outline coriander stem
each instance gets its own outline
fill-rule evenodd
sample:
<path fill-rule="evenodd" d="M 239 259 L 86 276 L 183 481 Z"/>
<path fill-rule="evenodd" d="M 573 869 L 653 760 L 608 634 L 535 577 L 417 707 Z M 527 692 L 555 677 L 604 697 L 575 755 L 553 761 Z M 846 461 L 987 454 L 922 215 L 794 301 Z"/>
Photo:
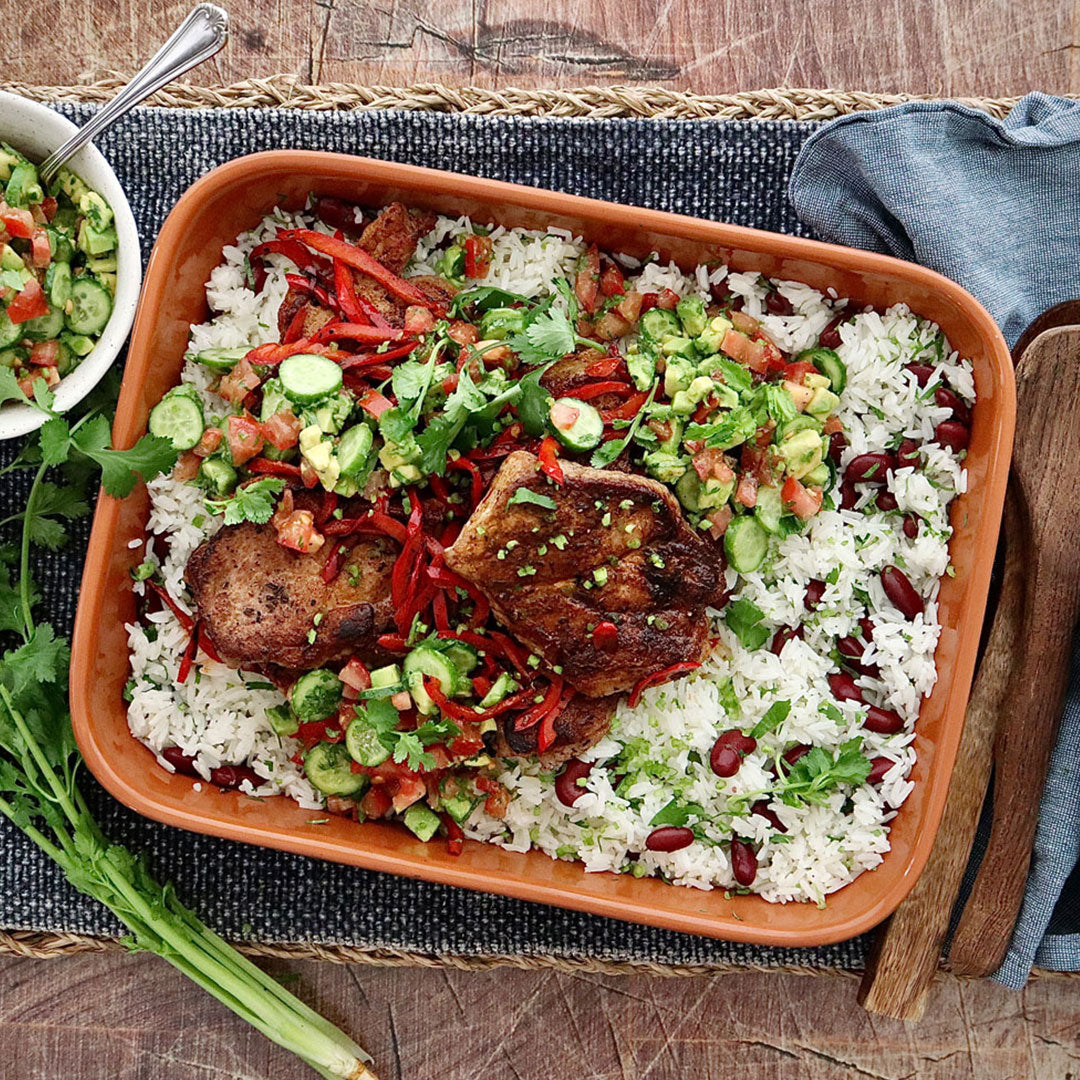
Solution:
<path fill-rule="evenodd" d="M 36 506 L 47 465 L 41 464 L 37 471 L 31 487 L 23 517 L 20 559 L 20 596 L 24 626 L 24 636 L 27 640 L 32 636 L 34 629 L 30 597 L 31 583 L 29 562 L 30 554 L 30 522 L 36 512 Z"/>

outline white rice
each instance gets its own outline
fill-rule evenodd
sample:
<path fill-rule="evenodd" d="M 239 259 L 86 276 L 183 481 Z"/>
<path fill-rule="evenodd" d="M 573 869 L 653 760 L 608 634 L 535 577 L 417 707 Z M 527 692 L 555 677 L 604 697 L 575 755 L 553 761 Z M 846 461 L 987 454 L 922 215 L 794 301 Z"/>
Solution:
<path fill-rule="evenodd" d="M 948 415 L 904 368 L 915 360 L 928 364 L 967 402 L 975 400 L 971 365 L 954 354 L 936 327 L 899 305 L 885 313 L 863 312 L 840 328 L 848 380 L 839 411 L 849 443 L 843 461 L 910 436 L 922 445 L 922 469 L 903 468 L 887 477 L 900 509 L 924 518 L 916 540 L 904 537 L 900 515 L 863 514 L 875 492 L 867 491 L 854 511 L 824 510 L 806 535 L 783 539 L 771 571 L 742 576 L 735 596 L 757 604 L 769 629 L 804 624 L 804 639 L 789 640 L 780 657 L 744 648 L 717 612 L 712 612 L 716 647 L 697 676 L 648 691 L 634 710 L 622 702 L 609 734 L 582 757 L 595 762 L 614 762 L 625 779 L 618 795 L 608 768 L 593 768 L 583 796 L 571 810 L 555 798 L 552 776 L 535 763 L 509 763 L 500 777 L 513 794 L 505 819 L 491 818 L 479 807 L 466 824 L 467 835 L 519 852 L 537 848 L 556 858 L 579 858 L 587 870 L 661 875 L 670 882 L 705 889 L 736 889 L 726 845 L 733 832 L 759 846 L 755 891 L 769 901 L 817 901 L 878 865 L 889 848 L 889 823 L 912 789 L 914 726 L 922 699 L 936 682 L 938 580 L 949 571 L 949 500 L 965 489 L 966 475 L 957 454 L 932 443 L 934 426 Z M 171 612 L 162 611 L 129 628 L 133 675 L 129 721 L 132 732 L 156 753 L 173 744 L 195 757 L 200 776 L 221 764 L 249 764 L 264 781 L 258 795 L 287 794 L 304 806 L 321 807 L 324 801 L 291 760 L 298 744 L 273 734 L 264 712 L 283 698 L 254 675 L 244 675 L 201 657 L 186 685 L 175 680 L 187 636 Z M 774 282 L 795 309 L 791 316 L 770 315 L 764 308 L 766 289 L 758 274 L 727 274 L 727 267 L 701 267 L 687 275 L 674 265 L 623 259 L 633 287 L 707 297 L 711 286 L 724 282 L 785 352 L 809 347 L 847 302 L 797 282 Z M 207 288 L 215 319 L 191 330 L 191 349 L 255 344 L 274 339 L 288 260 L 272 255 L 265 290 L 257 297 L 244 283 L 244 256 L 282 220 L 280 214 L 226 248 Z M 836 791 L 826 805 L 790 807 L 776 799 L 769 805 L 788 831 L 782 834 L 747 808 L 776 782 L 768 769 L 777 754 L 796 741 L 835 750 L 854 735 L 864 735 L 864 753 L 895 762 L 880 785 Z M 162 477 L 150 485 L 152 504 L 146 558 L 160 565 L 168 591 L 186 611 L 193 607 L 181 577 L 190 553 L 217 528 L 195 487 Z M 549 295 L 554 277 L 571 275 L 584 244 L 558 229 L 545 233 L 497 227 L 489 283 L 530 296 Z M 887 737 L 863 730 L 859 705 L 835 702 L 827 683 L 836 637 L 851 634 L 868 611 L 876 626 L 863 662 L 878 665 L 881 677 L 857 679 L 873 701 L 900 713 L 907 725 L 901 733 Z M 718 734 L 735 726 L 749 729 L 776 701 L 790 701 L 790 714 L 727 781 L 713 775 L 707 759 Z M 697 842 L 672 854 L 644 848 L 654 815 L 674 798 L 702 807 Z M 907 622 L 884 596 L 877 572 L 889 562 L 900 566 L 926 601 L 924 615 Z M 472 228 L 468 219 L 441 218 L 419 247 L 409 273 L 431 273 L 445 243 Z M 208 391 L 204 368 L 189 362 L 182 377 L 200 388 L 209 413 L 225 413 L 225 403 Z M 802 598 L 811 579 L 828 581 L 819 609 L 807 615 Z M 730 685 L 742 711 L 737 721 L 726 713 L 721 694 Z"/>

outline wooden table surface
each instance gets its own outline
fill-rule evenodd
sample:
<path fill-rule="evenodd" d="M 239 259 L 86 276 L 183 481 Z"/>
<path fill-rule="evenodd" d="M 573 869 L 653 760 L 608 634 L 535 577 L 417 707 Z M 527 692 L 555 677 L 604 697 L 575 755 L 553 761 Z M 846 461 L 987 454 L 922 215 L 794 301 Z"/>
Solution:
<path fill-rule="evenodd" d="M 569 87 L 590 83 L 654 83 L 707 94 L 785 85 L 982 97 L 1080 90 L 1080 0 L 771 0 L 665 0 L 636 4 L 599 0 L 549 0 L 539 10 L 523 0 L 390 0 L 224 0 L 232 16 L 233 42 L 192 80 L 214 84 L 285 72 L 309 82 Z M 1020 995 L 988 983 L 939 979 L 926 1019 L 916 1027 L 872 1018 L 857 1007 L 852 977 L 751 973 L 680 979 L 527 972 L 503 968 L 481 972 L 378 968 L 297 962 L 272 965 L 300 994 L 367 1044 L 385 1080 L 530 1080 L 547 1077 L 673 1080 L 739 1077 L 749 1080 L 902 1080 L 1066 1080 L 1080 1063 L 1080 979 L 1040 976 Z M 312 1075 L 155 958 L 112 953 L 48 961 L 0 958 L 0 1076 L 30 1080 L 188 1080 L 222 1077 L 286 1080 Z M 0 41 L 3 80 L 55 84 L 84 82 L 116 72 L 129 75 L 180 20 L 189 0 L 46 0 L 23 9 Z"/>

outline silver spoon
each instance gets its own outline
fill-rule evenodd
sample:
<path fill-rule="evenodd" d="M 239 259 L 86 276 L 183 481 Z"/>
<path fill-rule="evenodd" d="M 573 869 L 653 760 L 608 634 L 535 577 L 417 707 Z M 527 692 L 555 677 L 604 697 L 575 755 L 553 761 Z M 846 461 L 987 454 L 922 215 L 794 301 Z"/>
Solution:
<path fill-rule="evenodd" d="M 133 79 L 86 124 L 39 165 L 39 174 L 47 187 L 66 160 L 145 98 L 195 66 L 215 55 L 227 42 L 229 21 L 227 12 L 212 3 L 199 3 L 175 32 Z"/>

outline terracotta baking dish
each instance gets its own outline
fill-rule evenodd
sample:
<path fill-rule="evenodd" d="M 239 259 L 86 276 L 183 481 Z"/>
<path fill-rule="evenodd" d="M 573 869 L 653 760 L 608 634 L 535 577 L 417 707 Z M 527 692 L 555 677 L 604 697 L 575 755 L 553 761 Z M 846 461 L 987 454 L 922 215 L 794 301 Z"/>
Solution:
<path fill-rule="evenodd" d="M 129 447 L 145 430 L 149 409 L 178 378 L 190 324 L 207 318 L 204 285 L 224 246 L 282 199 L 297 207 L 311 190 L 378 206 L 391 200 L 511 226 L 559 225 L 611 249 L 642 256 L 654 250 L 687 266 L 718 256 L 735 268 L 803 282 L 881 307 L 902 301 L 942 326 L 955 348 L 974 362 L 979 397 L 968 460 L 970 491 L 954 503 L 953 576 L 941 584 L 942 635 L 937 654 L 940 681 L 921 711 L 917 740 L 916 786 L 893 827 L 892 848 L 882 866 L 830 897 L 825 911 L 806 904 L 771 905 L 755 897 L 735 898 L 611 874 L 586 874 L 578 865 L 472 843 L 455 859 L 442 843 L 422 844 L 401 827 L 334 818 L 327 824 L 307 824 L 312 815 L 283 797 L 260 801 L 208 788 L 197 794 L 188 779 L 165 772 L 127 730 L 122 690 L 129 673 L 124 625 L 136 615 L 128 569 L 141 558 L 127 543 L 143 538 L 149 503 L 143 487 L 123 502 L 102 495 L 94 519 L 74 635 L 71 693 L 76 738 L 93 773 L 117 799 L 146 816 L 178 827 L 351 864 L 709 936 L 780 946 L 806 946 L 842 940 L 866 930 L 893 912 L 926 863 L 943 808 L 972 677 L 1002 507 L 1014 426 L 1015 394 L 1007 347 L 987 312 L 959 286 L 925 269 L 886 257 L 773 234 L 465 176 L 322 152 L 274 151 L 234 160 L 203 177 L 181 198 L 161 231 L 148 266 L 114 427 L 116 446 Z"/>

